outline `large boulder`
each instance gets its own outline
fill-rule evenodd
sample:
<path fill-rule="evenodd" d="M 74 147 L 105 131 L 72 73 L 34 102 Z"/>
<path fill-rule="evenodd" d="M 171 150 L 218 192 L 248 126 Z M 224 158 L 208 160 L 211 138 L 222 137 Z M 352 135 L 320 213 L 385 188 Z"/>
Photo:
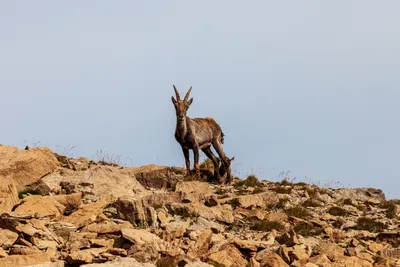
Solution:
<path fill-rule="evenodd" d="M 22 204 L 20 205 L 14 210 L 16 214 L 26 215 L 36 217 L 41 217 L 59 218 L 63 214 L 66 209 L 66 207 L 57 201 L 55 198 L 48 196 L 31 195 L 24 198 Z"/>
<path fill-rule="evenodd" d="M 0 177 L 3 177 L 13 181 L 18 191 L 22 190 L 25 186 L 36 182 L 53 171 L 61 165 L 61 164 L 51 150 L 45 147 L 34 148 L 29 150 L 21 150 L 16 147 L 10 146 L 0 146 Z"/>
<path fill-rule="evenodd" d="M 149 194 L 137 180 L 136 181 L 134 168 L 126 168 L 104 165 L 98 165 L 94 164 L 87 168 L 79 171 L 63 168 L 61 168 L 49 175 L 43 177 L 42 182 L 47 185 L 50 191 L 58 194 L 64 191 L 67 193 L 82 193 L 83 200 L 92 202 L 103 201 L 109 201 L 125 195 L 132 195 Z"/>
<path fill-rule="evenodd" d="M 155 267 L 155 265 L 148 263 L 139 263 L 136 259 L 130 258 L 118 258 L 114 260 L 109 262 L 103 263 L 98 263 L 86 264 L 80 266 L 82 267 Z"/>
<path fill-rule="evenodd" d="M 0 266 L 20 267 L 25 266 L 33 265 L 51 261 L 50 255 L 46 253 L 44 253 L 38 252 L 38 253 L 26 255 L 14 255 L 3 258 L 0 258 Z"/>
<path fill-rule="evenodd" d="M 0 213 L 7 212 L 11 212 L 13 208 L 19 201 L 17 188 L 14 183 L 11 177 L 0 177 Z"/>

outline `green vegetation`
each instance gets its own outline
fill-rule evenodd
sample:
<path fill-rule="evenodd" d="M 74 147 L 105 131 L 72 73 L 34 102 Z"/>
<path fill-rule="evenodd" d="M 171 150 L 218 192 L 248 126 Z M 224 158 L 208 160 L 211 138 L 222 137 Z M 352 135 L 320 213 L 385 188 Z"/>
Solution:
<path fill-rule="evenodd" d="M 303 207 L 321 207 L 322 205 L 319 201 L 312 199 L 309 199 L 305 200 L 302 204 Z"/>
<path fill-rule="evenodd" d="M 40 191 L 39 190 L 25 189 L 25 190 L 18 192 L 18 195 L 19 199 L 23 199 L 24 195 L 42 195 Z"/>
<path fill-rule="evenodd" d="M 286 204 L 289 200 L 285 198 L 281 199 L 279 199 L 278 203 L 274 204 L 268 206 L 269 209 L 284 209 L 286 205 Z"/>
<path fill-rule="evenodd" d="M 293 229 L 295 232 L 305 237 L 316 236 L 320 235 L 323 231 L 323 229 L 319 227 L 316 227 L 310 223 L 306 222 L 301 222 L 297 224 L 296 225 Z"/>
<path fill-rule="evenodd" d="M 396 217 L 396 212 L 397 208 L 395 203 L 392 201 L 383 201 L 385 202 L 381 203 L 380 208 L 385 209 L 386 209 L 386 217 L 390 219 L 392 219 Z"/>
<path fill-rule="evenodd" d="M 293 207 L 285 209 L 284 212 L 289 216 L 296 217 L 304 219 L 310 218 L 311 216 L 310 212 L 306 210 L 306 209 L 299 206 L 295 206 L 297 207 Z"/>
<path fill-rule="evenodd" d="M 212 160 L 208 158 L 207 158 L 200 164 L 200 168 L 214 168 L 214 166 Z"/>
<path fill-rule="evenodd" d="M 260 182 L 259 182 L 258 178 L 254 175 L 249 175 L 246 179 L 245 181 L 245 185 L 249 187 L 254 187 L 258 186 Z"/>
<path fill-rule="evenodd" d="M 332 215 L 335 216 L 347 216 L 348 214 L 348 213 L 345 209 L 335 206 L 330 208 L 329 208 L 327 212 Z"/>
<path fill-rule="evenodd" d="M 372 232 L 379 232 L 384 230 L 385 228 L 386 230 L 386 225 L 383 223 L 376 220 L 376 219 L 364 217 L 362 217 L 357 220 L 357 222 L 356 229 L 361 230 L 366 230 Z"/>
<path fill-rule="evenodd" d="M 271 188 L 270 190 L 280 194 L 290 194 L 292 192 L 293 188 L 291 186 L 289 187 L 281 186 L 279 185 L 274 188 Z"/>

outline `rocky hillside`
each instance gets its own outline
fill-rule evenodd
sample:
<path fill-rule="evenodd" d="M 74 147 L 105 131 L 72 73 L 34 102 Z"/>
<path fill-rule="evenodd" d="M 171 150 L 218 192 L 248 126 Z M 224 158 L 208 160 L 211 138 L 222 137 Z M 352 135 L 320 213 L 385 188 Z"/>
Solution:
<path fill-rule="evenodd" d="M 386 201 L 383 191 L 369 188 L 343 189 L 331 189 L 300 183 L 258 181 L 256 177 L 250 176 L 245 180 L 235 179 L 231 186 L 214 185 L 183 176 L 184 169 L 152 165 L 135 168 L 121 167 L 103 162 L 94 162 L 84 158 L 73 159 L 58 155 L 47 148 L 21 149 L 0 145 L 0 266 L 22 266 L 51 267 L 72 266 L 159 267 L 182 266 L 190 267 L 223 266 L 245 267 L 250 266 L 308 266 L 395 266 L 400 254 L 399 244 L 400 240 L 399 224 L 400 204 L 394 200 Z"/>

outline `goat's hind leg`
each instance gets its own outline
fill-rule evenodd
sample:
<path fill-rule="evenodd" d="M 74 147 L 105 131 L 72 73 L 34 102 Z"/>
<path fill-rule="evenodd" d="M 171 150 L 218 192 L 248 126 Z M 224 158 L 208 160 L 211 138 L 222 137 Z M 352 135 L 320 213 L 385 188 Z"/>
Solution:
<path fill-rule="evenodd" d="M 217 152 L 222 162 L 221 166 L 218 170 L 218 174 L 220 179 L 222 179 L 224 175 L 228 172 L 229 172 L 229 162 L 223 150 L 222 144 L 219 140 L 216 140 L 213 142 L 213 146 Z M 230 173 L 228 173 L 228 178 L 230 175 Z M 219 182 L 223 183 L 223 181 L 221 181 Z"/>
<path fill-rule="evenodd" d="M 215 180 L 219 171 L 219 160 L 213 153 L 210 146 L 203 148 L 202 150 L 206 155 L 213 163 L 214 167 L 214 171 L 213 176 L 211 180 Z"/>

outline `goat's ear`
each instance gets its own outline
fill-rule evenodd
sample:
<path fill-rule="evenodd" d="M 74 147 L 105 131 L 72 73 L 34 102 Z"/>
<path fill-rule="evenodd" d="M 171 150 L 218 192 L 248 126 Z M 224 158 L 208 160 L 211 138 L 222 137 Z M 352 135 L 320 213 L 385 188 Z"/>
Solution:
<path fill-rule="evenodd" d="M 188 107 L 192 104 L 193 100 L 193 98 L 191 98 L 187 103 L 187 107 Z"/>
<path fill-rule="evenodd" d="M 234 157 L 233 157 L 228 160 L 232 161 L 236 158 Z"/>
<path fill-rule="evenodd" d="M 173 96 L 171 96 L 172 103 L 175 105 L 177 102 Z"/>

